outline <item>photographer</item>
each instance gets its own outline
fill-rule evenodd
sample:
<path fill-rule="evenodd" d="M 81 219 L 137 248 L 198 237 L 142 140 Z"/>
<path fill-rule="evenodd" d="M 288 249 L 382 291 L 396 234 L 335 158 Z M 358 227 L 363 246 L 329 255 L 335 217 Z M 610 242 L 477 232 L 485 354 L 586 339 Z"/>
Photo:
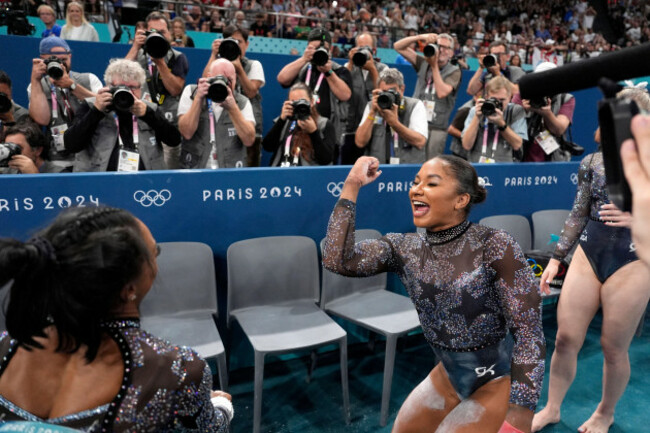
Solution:
<path fill-rule="evenodd" d="M 47 156 L 47 143 L 44 136 L 37 125 L 30 121 L 27 121 L 8 128 L 6 132 L 6 136 L 3 144 L 0 144 L 0 167 L 5 166 L 9 169 L 1 169 L 3 174 L 14 174 L 18 173 L 25 174 L 52 173 L 57 173 L 62 171 L 61 167 L 53 164 L 45 159 Z M 4 159 L 5 152 L 12 154 L 8 159 Z"/>
<path fill-rule="evenodd" d="M 290 88 L 288 100 L 284 102 L 280 116 L 262 141 L 263 150 L 274 153 L 271 161 L 271 166 L 278 167 L 320 165 L 326 165 L 331 163 L 336 139 L 333 126 L 327 118 L 320 116 L 315 108 L 312 91 L 303 83 L 296 83 Z"/>
<path fill-rule="evenodd" d="M 467 88 L 468 95 L 474 95 L 484 89 L 486 83 L 492 78 L 498 76 L 503 76 L 516 86 L 513 89 L 513 94 L 518 92 L 516 85 L 521 77 L 526 74 L 520 67 L 507 65 L 507 61 L 509 57 L 508 48 L 505 42 L 499 41 L 495 41 L 490 44 L 489 49 L 489 55 L 478 55 L 480 67 L 471 78 Z"/>
<path fill-rule="evenodd" d="M 527 114 L 528 140 L 524 141 L 523 156 L 523 162 L 564 161 L 570 160 L 571 154 L 565 148 L 563 136 L 571 124 L 575 105 L 575 100 L 572 94 L 564 93 L 538 101 L 522 100 L 518 92 L 513 98 L 512 102 L 523 106 Z M 535 73 L 543 72 L 558 67 L 554 64 L 549 62 L 542 62 L 535 69 Z"/>
<path fill-rule="evenodd" d="M 513 162 L 514 152 L 522 149 L 523 141 L 528 138 L 525 117 L 525 112 L 522 106 L 510 103 L 512 95 L 512 84 L 503 76 L 493 77 L 486 85 L 485 89 L 488 99 L 478 99 L 475 106 L 471 108 L 464 125 L 462 136 L 462 147 L 469 151 L 469 161 L 474 163 Z"/>
<path fill-rule="evenodd" d="M 65 151 L 63 137 L 64 133 L 72 123 L 81 106 L 85 104 L 84 98 L 96 97 L 96 93 L 102 86 L 101 81 L 92 73 L 79 73 L 71 70 L 72 52 L 66 41 L 54 36 L 41 39 L 39 47 L 40 57 L 32 60 L 31 82 L 27 89 L 29 100 L 29 114 L 37 124 L 46 127 L 49 152 L 49 159 L 66 171 L 71 171 L 74 161 L 74 155 Z"/>
<path fill-rule="evenodd" d="M 413 97 L 422 101 L 425 105 L 429 131 L 426 153 L 428 159 L 444 153 L 450 115 L 454 107 L 458 88 L 461 81 L 461 71 L 457 64 L 452 64 L 450 61 L 454 53 L 454 38 L 450 35 L 433 33 L 406 37 L 396 42 L 393 47 L 414 67 L 418 76 Z M 424 56 L 418 55 L 414 49 L 409 46 L 414 42 L 422 42 L 427 44 L 424 49 Z"/>
<path fill-rule="evenodd" d="M 0 139 L 4 138 L 4 132 L 7 128 L 25 120 L 29 119 L 29 113 L 27 109 L 13 102 L 12 95 L 12 81 L 6 72 L 0 70 Z"/>
<path fill-rule="evenodd" d="M 137 61 L 146 73 L 146 83 L 143 87 L 144 99 L 158 105 L 165 116 L 175 127 L 178 123 L 177 112 L 180 95 L 185 85 L 185 81 L 189 68 L 189 64 L 186 55 L 171 48 L 172 37 L 171 30 L 171 23 L 165 15 L 159 12 L 152 12 L 146 17 L 147 31 L 138 30 L 132 45 L 125 58 Z M 178 168 L 178 154 L 165 146 L 165 157 L 170 168 Z"/>
<path fill-rule="evenodd" d="M 398 164 L 421 163 L 426 161 L 425 148 L 428 130 L 426 119 L 426 110 L 422 101 L 404 96 L 404 80 L 400 71 L 393 68 L 387 68 L 379 75 L 379 88 L 373 91 L 373 98 L 366 106 L 363 117 L 355 136 L 355 143 L 360 148 L 365 148 L 369 145 L 367 154 L 375 157 L 382 163 Z"/>
<path fill-rule="evenodd" d="M 75 121 L 64 134 L 65 149 L 76 154 L 74 171 L 122 171 L 129 172 L 166 169 L 163 155 L 162 140 L 171 146 L 177 146 L 181 139 L 179 132 L 166 118 L 160 109 L 155 105 L 142 99 L 142 86 L 145 80 L 145 73 L 138 63 L 125 59 L 112 59 L 105 72 L 104 79 L 107 86 L 99 90 L 93 104 L 89 100 L 75 116 Z"/>
<path fill-rule="evenodd" d="M 256 135 L 261 142 L 263 126 L 262 98 L 260 92 L 265 83 L 265 76 L 261 62 L 246 58 L 246 54 L 249 44 L 248 38 L 249 34 L 248 30 L 235 25 L 228 25 L 223 31 L 223 39 L 215 39 L 212 44 L 212 50 L 211 55 L 203 73 L 203 77 L 208 77 L 212 62 L 218 58 L 222 57 L 232 62 L 235 69 L 237 78 L 236 91 L 249 99 L 252 106 L 256 124 Z M 247 149 L 248 155 L 248 166 L 259 166 L 259 140 L 255 144 Z M 222 47 L 221 45 L 225 40 L 229 41 Z"/>
<path fill-rule="evenodd" d="M 312 89 L 316 99 L 316 106 L 320 115 L 328 118 L 334 125 L 338 142 L 345 127 L 348 116 L 348 105 L 345 101 L 349 101 L 352 95 L 352 79 L 349 70 L 332 61 L 330 57 L 331 43 L 331 35 L 325 28 L 315 28 L 309 34 L 307 47 L 302 56 L 285 66 L 280 72 L 277 77 L 278 82 L 284 87 L 289 87 L 298 81 L 304 82 Z"/>
<path fill-rule="evenodd" d="M 349 61 L 344 65 L 350 72 L 351 76 L 352 90 L 352 95 L 349 101 L 349 112 L 347 124 L 347 128 L 348 132 L 354 132 L 361 121 L 365 107 L 372 98 L 372 93 L 378 86 L 379 74 L 388 67 L 383 63 L 377 61 L 373 58 L 376 54 L 376 36 L 366 32 L 358 35 L 355 39 L 355 47 L 350 50 L 348 55 Z"/>
<path fill-rule="evenodd" d="M 182 168 L 204 168 L 215 169 L 247 166 L 247 147 L 253 146 L 255 139 L 255 120 L 251 103 L 246 97 L 237 92 L 235 88 L 236 78 L 235 68 L 231 62 L 225 59 L 217 59 L 211 64 L 209 78 L 201 78 L 198 85 L 189 85 L 184 89 L 178 108 L 179 128 L 183 138 L 180 161 Z"/>

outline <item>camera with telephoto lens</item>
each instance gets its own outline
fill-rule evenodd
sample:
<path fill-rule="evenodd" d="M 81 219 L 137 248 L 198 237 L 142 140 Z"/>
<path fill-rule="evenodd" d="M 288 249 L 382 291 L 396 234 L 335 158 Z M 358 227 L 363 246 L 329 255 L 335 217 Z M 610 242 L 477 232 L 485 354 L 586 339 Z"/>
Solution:
<path fill-rule="evenodd" d="M 227 38 L 221 41 L 219 48 L 218 53 L 220 57 L 232 61 L 236 60 L 241 54 L 241 50 L 239 46 L 239 41 L 233 38 Z"/>
<path fill-rule="evenodd" d="M 0 92 L 0 114 L 3 114 L 9 112 L 12 108 L 13 106 L 11 98 L 7 97 L 9 96 L 3 92 Z"/>
<path fill-rule="evenodd" d="M 382 109 L 391 109 L 393 105 L 398 105 L 401 99 L 400 94 L 394 89 L 388 89 L 388 90 L 380 92 L 377 99 L 377 105 Z"/>
<path fill-rule="evenodd" d="M 311 63 L 315 66 L 324 66 L 329 60 L 329 53 L 327 49 L 323 46 L 322 42 L 321 45 L 315 51 L 312 57 Z"/>
<path fill-rule="evenodd" d="M 545 97 L 541 97 L 539 98 L 535 98 L 530 100 L 530 104 L 531 108 L 540 109 L 546 106 L 550 103 L 551 99 L 552 98 Z"/>
<path fill-rule="evenodd" d="M 293 113 L 292 117 L 296 120 L 305 120 L 311 116 L 311 105 L 308 100 L 304 99 L 300 99 L 292 101 Z"/>
<path fill-rule="evenodd" d="M 146 38 L 144 45 L 145 51 L 153 58 L 164 58 L 168 52 L 171 48 L 170 44 L 166 37 L 157 30 L 152 29 L 145 32 Z"/>
<path fill-rule="evenodd" d="M 46 67 L 46 72 L 48 76 L 55 80 L 61 79 L 64 74 L 64 66 L 62 62 L 55 56 L 51 56 L 44 60 Z"/>
<path fill-rule="evenodd" d="M 496 112 L 497 108 L 502 110 L 503 108 L 501 101 L 493 97 L 491 97 L 486 99 L 483 103 L 481 110 L 484 116 L 487 117 L 494 115 Z"/>
<path fill-rule="evenodd" d="M 461 54 L 460 54 L 453 56 L 449 61 L 453 66 L 457 66 L 458 65 L 460 60 L 463 60 L 463 55 Z"/>
<path fill-rule="evenodd" d="M 353 56 L 352 60 L 354 65 L 358 67 L 363 67 L 369 59 L 373 58 L 371 47 L 365 46 L 358 48 L 358 49 Z"/>
<path fill-rule="evenodd" d="M 423 53 L 425 57 L 434 57 L 438 51 L 439 49 L 437 45 L 435 44 L 427 44 L 423 49 Z"/>
<path fill-rule="evenodd" d="M 18 155 L 22 153 L 22 148 L 18 145 L 14 143 L 9 142 L 7 143 L 0 143 L 0 167 L 8 167 L 9 162 L 14 155 Z"/>
<path fill-rule="evenodd" d="M 222 75 L 218 75 L 207 80 L 210 84 L 208 91 L 208 96 L 213 102 L 218 103 L 222 103 L 228 96 L 228 89 L 230 86 L 230 81 L 226 76 Z"/>
<path fill-rule="evenodd" d="M 493 54 L 489 54 L 484 57 L 482 62 L 484 67 L 488 68 L 492 67 L 496 65 L 498 61 L 497 56 Z"/>
<path fill-rule="evenodd" d="M 113 97 L 111 108 L 114 108 L 116 110 L 125 112 L 129 111 L 135 102 L 135 98 L 132 92 L 127 86 L 123 85 L 119 85 L 110 88 L 111 93 Z"/>

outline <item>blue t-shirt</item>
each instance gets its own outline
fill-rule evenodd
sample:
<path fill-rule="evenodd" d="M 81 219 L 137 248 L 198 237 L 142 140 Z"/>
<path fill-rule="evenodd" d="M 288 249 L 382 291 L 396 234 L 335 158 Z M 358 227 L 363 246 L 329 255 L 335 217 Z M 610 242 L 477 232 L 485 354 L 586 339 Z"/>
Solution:
<path fill-rule="evenodd" d="M 48 37 L 53 35 L 59 37 L 61 33 L 62 27 L 56 24 L 51 28 L 53 29 L 46 29 L 42 32 L 41 37 L 43 38 Z"/>

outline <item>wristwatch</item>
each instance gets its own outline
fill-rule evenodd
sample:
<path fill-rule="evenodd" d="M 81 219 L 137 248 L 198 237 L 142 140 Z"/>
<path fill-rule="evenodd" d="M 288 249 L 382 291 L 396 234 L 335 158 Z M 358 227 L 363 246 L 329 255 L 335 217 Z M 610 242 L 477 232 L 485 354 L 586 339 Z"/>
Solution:
<path fill-rule="evenodd" d="M 331 68 L 330 71 L 329 69 L 326 73 L 325 71 L 325 76 L 328 77 L 330 77 L 332 75 L 333 71 Z"/>
<path fill-rule="evenodd" d="M 72 83 L 69 88 L 71 92 L 75 92 L 73 91 L 75 90 L 77 86 L 76 82 L 72 81 Z"/>
<path fill-rule="evenodd" d="M 507 128 L 507 124 L 504 124 L 504 126 L 497 126 L 497 129 L 500 131 L 505 131 Z"/>

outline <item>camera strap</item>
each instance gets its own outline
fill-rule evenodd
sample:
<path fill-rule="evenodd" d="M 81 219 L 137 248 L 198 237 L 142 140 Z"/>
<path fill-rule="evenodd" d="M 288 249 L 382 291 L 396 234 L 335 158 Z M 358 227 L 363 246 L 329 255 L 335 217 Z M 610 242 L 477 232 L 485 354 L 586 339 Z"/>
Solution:
<path fill-rule="evenodd" d="M 325 74 L 321 72 L 313 91 L 314 94 L 318 94 L 318 92 L 322 83 Z M 309 87 L 310 84 L 312 69 L 312 64 L 309 64 L 308 67 L 306 77 L 306 82 Z M 320 99 L 317 95 L 316 102 L 316 103 L 320 103 Z"/>
<path fill-rule="evenodd" d="M 209 118 L 210 130 L 210 155 L 208 161 L 208 167 L 206 168 L 217 169 L 218 167 L 217 149 L 216 142 L 215 121 L 215 117 L 213 109 L 213 104 L 211 98 L 206 98 L 207 102 L 208 114 Z"/>
<path fill-rule="evenodd" d="M 54 84 L 50 84 L 51 93 L 52 107 L 52 116 L 51 114 L 52 119 L 58 119 L 58 101 L 56 95 L 56 88 Z"/>
<path fill-rule="evenodd" d="M 288 133 L 289 134 L 286 139 L 285 142 L 284 150 L 283 159 L 287 161 L 290 157 L 290 149 L 293 137 L 293 133 L 295 129 L 297 124 L 297 120 L 293 120 L 290 125 Z"/>
<path fill-rule="evenodd" d="M 487 151 L 488 131 L 488 127 L 489 123 L 487 117 L 484 120 L 484 131 L 483 135 L 482 154 L 483 157 L 487 157 Z M 491 157 L 493 158 L 495 153 L 497 149 L 497 145 L 499 136 L 499 130 L 495 128 L 495 134 L 493 140 L 492 150 Z"/>
<path fill-rule="evenodd" d="M 433 73 L 431 68 L 429 67 L 427 75 L 427 83 L 426 83 L 424 91 L 425 91 L 425 95 L 429 94 L 433 95 L 434 93 L 434 88 Z"/>
<path fill-rule="evenodd" d="M 132 128 L 133 144 L 134 148 L 136 152 L 138 152 L 139 136 L 139 130 L 137 121 L 137 117 L 132 113 L 133 130 Z M 116 113 L 112 113 L 117 127 L 118 137 L 120 148 L 124 148 L 124 143 L 122 137 L 120 133 L 120 128 L 119 119 Z"/>

